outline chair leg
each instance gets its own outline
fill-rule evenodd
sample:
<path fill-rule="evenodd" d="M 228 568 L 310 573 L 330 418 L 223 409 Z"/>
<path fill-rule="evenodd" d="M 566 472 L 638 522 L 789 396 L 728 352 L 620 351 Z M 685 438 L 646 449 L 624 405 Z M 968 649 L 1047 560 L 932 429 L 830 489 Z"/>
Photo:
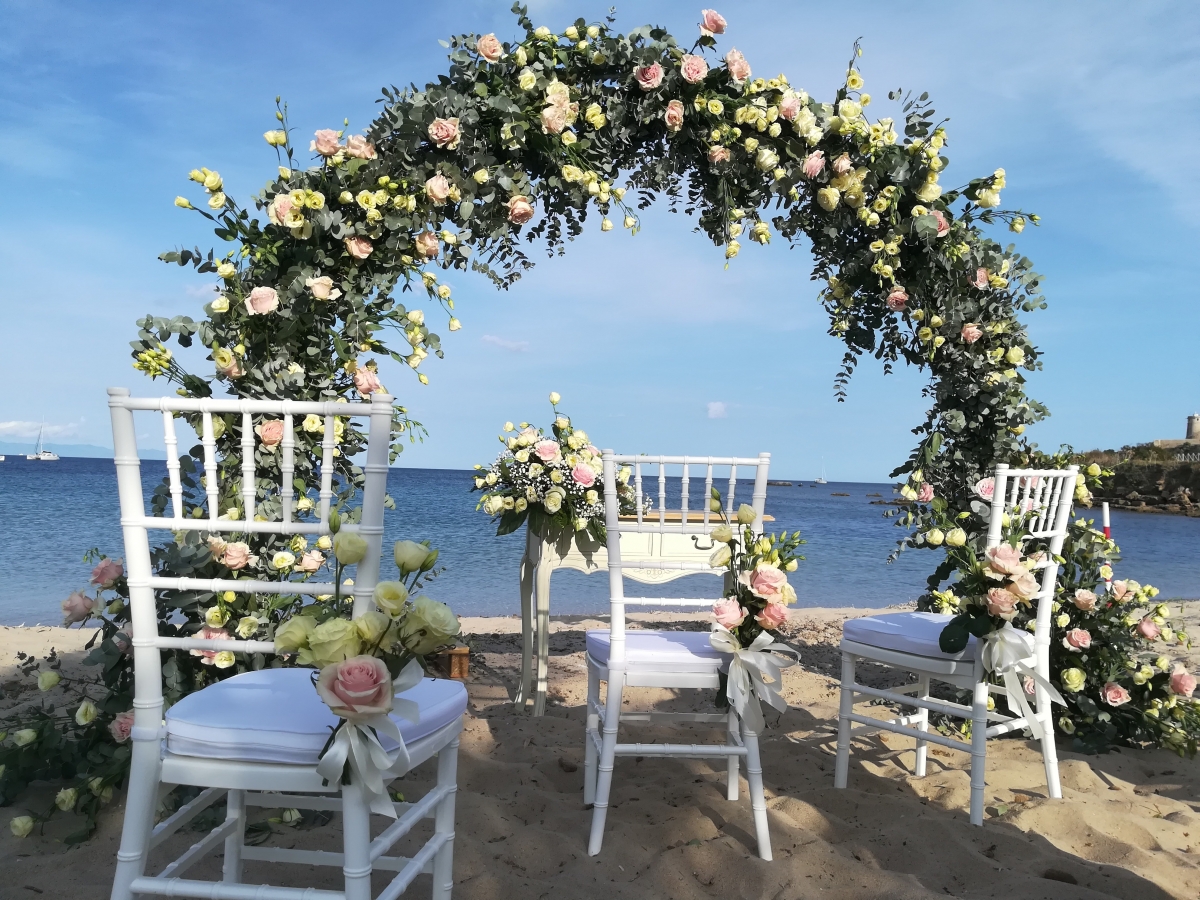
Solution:
<path fill-rule="evenodd" d="M 520 578 L 521 594 L 522 632 L 523 637 L 521 682 L 514 700 L 514 705 L 518 710 L 523 711 L 531 693 L 534 632 L 533 591 L 533 566 L 523 559 L 521 565 Z"/>
<path fill-rule="evenodd" d="M 156 737 L 134 741 L 122 834 L 111 895 L 112 900 L 132 900 L 130 886 L 134 880 L 144 874 L 157 803 L 158 782 L 160 769 L 160 742 Z"/>
<path fill-rule="evenodd" d="M 548 668 L 548 649 L 550 625 L 549 621 L 550 599 L 550 578 L 552 570 L 549 566 L 538 565 L 535 570 L 537 630 L 536 679 L 533 716 L 538 717 L 544 715 L 546 700 Z"/>
<path fill-rule="evenodd" d="M 225 840 L 222 873 L 222 882 L 242 883 L 242 854 L 246 823 L 245 791 L 241 790 L 230 790 L 227 795 L 227 811 L 226 820 L 235 819 L 238 823 L 234 830 Z"/>
<path fill-rule="evenodd" d="M 847 717 L 851 714 L 853 707 L 853 688 L 855 677 L 855 659 L 850 653 L 842 653 L 841 688 L 839 714 L 839 722 L 835 768 L 835 788 L 846 788 L 848 783 L 848 770 L 852 723 Z"/>
<path fill-rule="evenodd" d="M 599 670 L 588 658 L 588 681 L 584 757 L 584 805 L 590 807 L 595 801 L 598 754 L 593 735 L 598 733 L 600 719 L 595 707 L 599 700 Z"/>
<path fill-rule="evenodd" d="M 607 670 L 607 692 L 603 730 L 603 740 L 599 761 L 588 854 L 593 857 L 600 852 L 611 790 L 624 682 L 624 671 Z"/>
<path fill-rule="evenodd" d="M 916 750 L 914 770 L 915 777 L 922 777 L 926 776 L 927 760 L 927 742 L 919 738 L 916 743 Z M 918 699 L 928 699 L 930 680 L 927 675 L 920 675 L 918 681 L 918 690 L 916 695 Z M 917 729 L 923 732 L 928 732 L 929 710 L 918 706 L 918 713 L 919 719 L 917 723 Z"/>
<path fill-rule="evenodd" d="M 732 802 L 739 800 L 739 770 L 740 756 L 730 754 L 727 759 L 727 800 Z M 736 736 L 740 727 L 739 721 L 736 712 L 731 709 L 728 718 L 728 728 L 727 745 L 734 747 L 737 743 Z"/>
<path fill-rule="evenodd" d="M 435 856 L 433 867 L 433 900 L 450 900 L 453 884 L 453 858 L 455 827 L 455 798 L 457 787 L 457 755 L 460 741 L 457 737 L 438 753 L 438 787 L 447 789 L 448 793 L 438 806 L 435 818 L 435 834 L 448 836 L 446 840 Z"/>
<path fill-rule="evenodd" d="M 971 777 L 970 822 L 974 825 L 982 826 L 985 797 L 987 707 L 989 696 L 987 680 L 981 680 L 975 683 L 972 710 L 971 755 Z"/>
<path fill-rule="evenodd" d="M 758 739 L 758 735 L 747 728 L 743 721 L 742 726 L 742 736 L 747 752 L 747 779 L 758 844 L 760 858 L 766 861 L 772 861 L 772 854 L 764 792 Z"/>
<path fill-rule="evenodd" d="M 341 785 L 343 829 L 343 868 L 345 900 L 371 900 L 372 892 L 371 878 L 372 868 L 370 857 L 370 811 L 361 786 L 357 781 Z"/>
<path fill-rule="evenodd" d="M 1061 799 L 1062 795 L 1058 766 L 1054 726 L 1049 697 L 1044 695 L 1044 691 L 1038 686 L 1037 716 L 1043 728 L 1043 736 L 1040 743 L 1047 783 L 1049 797 L 1056 799 Z"/>

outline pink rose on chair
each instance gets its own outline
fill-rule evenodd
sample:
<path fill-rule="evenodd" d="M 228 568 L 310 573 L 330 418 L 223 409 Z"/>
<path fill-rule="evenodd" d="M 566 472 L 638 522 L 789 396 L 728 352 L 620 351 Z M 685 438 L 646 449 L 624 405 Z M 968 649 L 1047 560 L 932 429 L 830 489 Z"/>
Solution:
<path fill-rule="evenodd" d="M 345 240 L 345 245 L 348 253 L 353 257 L 360 260 L 364 260 L 369 257 L 373 250 L 373 246 L 371 242 L 365 238 L 356 236 Z"/>
<path fill-rule="evenodd" d="M 989 283 L 989 273 L 987 269 L 981 267 L 977 269 L 974 277 L 971 281 L 972 286 L 981 289 L 987 288 Z"/>
<path fill-rule="evenodd" d="M 702 19 L 699 27 L 701 32 L 704 36 L 712 36 L 722 34 L 726 31 L 727 24 L 726 20 L 717 11 L 710 9 L 702 9 L 701 13 Z"/>
<path fill-rule="evenodd" d="M 499 61 L 503 54 L 503 48 L 501 43 L 494 33 L 489 33 L 479 38 L 477 42 L 477 50 L 482 57 L 489 63 L 495 63 Z"/>
<path fill-rule="evenodd" d="M 425 192 L 430 201 L 436 205 L 443 205 L 449 196 L 450 188 L 450 184 L 447 178 L 443 175 L 439 173 L 426 180 L 425 187 Z"/>
<path fill-rule="evenodd" d="M 508 202 L 508 220 L 514 224 L 523 224 L 531 220 L 534 214 L 534 208 L 528 198 L 522 195 L 514 195 Z"/>
<path fill-rule="evenodd" d="M 366 140 L 365 136 L 357 135 L 352 135 L 347 139 L 346 150 L 347 155 L 355 158 L 364 159 L 375 159 L 377 154 L 374 144 Z"/>
<path fill-rule="evenodd" d="M 710 164 L 714 165 L 728 162 L 730 158 L 730 151 L 724 146 L 716 145 L 709 148 L 707 157 Z"/>
<path fill-rule="evenodd" d="M 777 603 L 769 603 L 755 618 L 756 622 L 763 628 L 767 630 L 775 630 L 782 626 L 787 620 L 787 608 L 783 604 Z"/>
<path fill-rule="evenodd" d="M 341 149 L 338 132 L 331 129 L 323 129 L 315 132 L 315 138 L 311 144 L 310 149 L 324 156 L 329 157 L 334 155 Z"/>
<path fill-rule="evenodd" d="M 989 578 L 1001 580 L 1007 577 L 1025 575 L 1028 571 L 1023 562 L 1020 551 L 1011 545 L 1005 543 L 985 551 L 988 567 L 985 573 Z"/>
<path fill-rule="evenodd" d="M 284 424 L 282 420 L 268 420 L 259 424 L 255 429 L 259 436 L 261 442 L 264 447 L 273 448 L 281 442 L 284 431 Z"/>
<path fill-rule="evenodd" d="M 964 342 L 968 344 L 972 344 L 978 340 L 983 336 L 983 330 L 975 323 L 965 323 L 962 328 L 961 332 L 961 336 Z"/>
<path fill-rule="evenodd" d="M 634 71 L 634 76 L 640 88 L 644 91 L 654 90 L 660 86 L 662 82 L 664 73 L 661 64 L 655 62 L 649 66 L 637 67 Z"/>
<path fill-rule="evenodd" d="M 295 567 L 299 571 L 309 573 L 313 573 L 319 570 L 325 561 L 323 554 L 317 550 L 307 550 L 301 557 Z"/>
<path fill-rule="evenodd" d="M 1090 633 L 1083 629 L 1076 628 L 1068 631 L 1063 639 L 1063 646 L 1068 649 L 1079 650 L 1085 650 L 1090 648 L 1092 640 Z"/>
<path fill-rule="evenodd" d="M 1077 608 L 1085 612 L 1094 610 L 1096 605 L 1097 599 L 1094 592 L 1086 589 L 1077 589 L 1075 593 L 1072 601 Z"/>
<path fill-rule="evenodd" d="M 247 543 L 243 542 L 231 542 L 226 545 L 221 561 L 226 567 L 235 570 L 241 570 L 251 563 L 254 558 Z"/>
<path fill-rule="evenodd" d="M 887 296 L 885 302 L 888 308 L 894 311 L 900 311 L 905 310 L 909 297 L 903 287 L 895 286 Z"/>
<path fill-rule="evenodd" d="M 86 620 L 92 613 L 96 606 L 97 601 L 82 591 L 76 591 L 69 595 L 67 599 L 63 601 L 61 606 L 64 617 L 63 625 L 65 626 Z"/>
<path fill-rule="evenodd" d="M 934 488 L 929 484 L 922 481 L 917 493 L 917 501 L 923 503 L 928 503 L 934 499 Z"/>
<path fill-rule="evenodd" d="M 943 212 L 935 209 L 930 214 L 938 221 L 937 237 L 943 237 L 950 232 L 950 225 Z"/>
<path fill-rule="evenodd" d="M 743 622 L 748 613 L 735 598 L 724 598 L 715 602 L 713 606 L 713 613 L 717 623 L 728 629 L 735 628 Z"/>
<path fill-rule="evenodd" d="M 192 637 L 203 640 L 232 640 L 232 636 L 224 629 L 205 626 Z M 217 652 L 213 650 L 190 650 L 192 656 L 200 657 L 203 665 L 213 665 Z"/>
<path fill-rule="evenodd" d="M 1140 621 L 1136 627 L 1137 632 L 1144 638 L 1148 640 L 1155 640 L 1160 636 L 1161 630 L 1151 617 L 1147 616 Z"/>
<path fill-rule="evenodd" d="M 787 121 L 794 121 L 803 105 L 797 95 L 785 96 L 780 102 L 779 107 L 779 117 Z"/>
<path fill-rule="evenodd" d="M 977 496 L 984 500 L 990 501 L 994 493 L 994 477 L 989 476 L 977 482 L 973 489 Z"/>
<path fill-rule="evenodd" d="M 1101 690 L 1101 696 L 1104 702 L 1109 705 L 1115 707 L 1123 705 L 1131 700 L 1131 696 L 1125 688 L 1114 682 L 1107 682 Z"/>
<path fill-rule="evenodd" d="M 456 116 L 451 118 L 435 118 L 428 127 L 428 135 L 438 148 L 453 150 L 459 146 L 461 134 L 459 120 Z"/>
<path fill-rule="evenodd" d="M 382 386 L 375 371 L 365 365 L 357 368 L 353 377 L 353 381 L 357 389 L 361 395 L 365 396 L 382 390 Z"/>
<path fill-rule="evenodd" d="M 998 616 L 1010 621 L 1016 614 L 1016 608 L 1019 601 L 1017 596 L 1004 588 L 991 588 L 987 594 L 987 610 L 990 615 Z"/>
<path fill-rule="evenodd" d="M 1171 692 L 1179 696 L 1190 697 L 1192 696 L 1197 686 L 1197 679 L 1181 666 L 1177 666 L 1173 671 L 1169 680 L 1169 685 Z"/>
<path fill-rule="evenodd" d="M 808 155 L 805 159 L 803 165 L 803 172 L 806 177 L 810 178 L 814 178 L 823 171 L 825 164 L 824 152 L 820 150 L 816 150 Z"/>
<path fill-rule="evenodd" d="M 743 55 L 736 49 L 732 49 L 725 55 L 725 61 L 727 69 L 731 78 L 735 84 L 740 85 L 746 81 L 752 74 L 750 66 Z"/>
<path fill-rule="evenodd" d="M 747 584 L 754 594 L 771 602 L 779 602 L 782 598 L 784 587 L 787 583 L 787 578 L 785 573 L 777 567 L 766 563 L 759 563 L 751 573 L 743 573 L 742 578 L 747 578 Z"/>
<path fill-rule="evenodd" d="M 586 488 L 591 487 L 595 481 L 595 471 L 588 465 L 581 462 L 574 467 L 572 471 L 572 479 L 577 483 Z"/>
<path fill-rule="evenodd" d="M 384 714 L 392 709 L 394 696 L 391 676 L 384 661 L 372 656 L 360 655 L 326 666 L 321 670 L 315 686 L 318 694 L 336 715 L 348 719 L 352 719 Z"/>
<path fill-rule="evenodd" d="M 117 714 L 109 725 L 110 734 L 117 743 L 125 743 L 130 737 L 134 722 L 134 713 L 132 709 Z"/>
<path fill-rule="evenodd" d="M 681 75 L 688 84 L 697 84 L 705 78 L 709 69 L 708 63 L 701 56 L 686 54 L 681 61 Z"/>
<path fill-rule="evenodd" d="M 1005 587 L 1024 601 L 1031 601 L 1040 589 L 1040 585 L 1036 578 L 1029 572 L 1024 572 L 1016 575 Z"/>
<path fill-rule="evenodd" d="M 668 104 L 664 114 L 664 120 L 669 131 L 676 132 L 682 129 L 684 114 L 684 108 L 682 102 L 676 99 L 672 99 Z"/>
<path fill-rule="evenodd" d="M 245 301 L 246 312 L 250 315 L 261 315 L 275 311 L 279 306 L 278 294 L 274 288 L 264 286 L 254 287 Z"/>
<path fill-rule="evenodd" d="M 90 583 L 104 589 L 111 588 L 114 584 L 124 573 L 123 566 L 120 560 L 104 557 L 94 568 L 91 574 Z"/>
<path fill-rule="evenodd" d="M 545 439 L 537 442 L 533 448 L 537 456 L 544 462 L 551 462 L 555 461 L 561 457 L 561 448 L 557 441 Z"/>

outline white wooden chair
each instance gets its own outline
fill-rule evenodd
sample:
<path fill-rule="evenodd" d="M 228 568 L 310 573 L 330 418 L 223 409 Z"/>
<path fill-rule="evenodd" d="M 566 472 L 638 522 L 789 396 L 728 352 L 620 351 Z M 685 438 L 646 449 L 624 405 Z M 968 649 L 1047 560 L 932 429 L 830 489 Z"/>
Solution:
<path fill-rule="evenodd" d="M 418 724 L 397 718 L 413 766 L 437 756 L 437 785 L 417 803 L 395 803 L 397 818 L 372 840 L 368 805 L 360 784 L 327 785 L 314 769 L 336 718 L 315 693 L 309 669 L 269 668 L 234 676 L 185 697 L 164 715 L 161 650 L 172 649 L 272 654 L 274 642 L 166 637 L 159 635 L 156 591 L 280 593 L 280 582 L 245 578 L 204 579 L 153 575 L 148 530 L 328 535 L 335 445 L 335 417 L 367 417 L 370 421 L 361 524 L 342 526 L 365 537 L 368 549 L 345 593 L 353 596 L 355 614 L 370 610 L 379 569 L 392 416 L 391 396 L 375 394 L 371 402 L 346 404 L 226 399 L 132 398 L 126 389 L 108 389 L 132 615 L 135 688 L 132 762 L 123 830 L 111 897 L 126 900 L 136 894 L 235 900 L 370 900 L 373 869 L 398 872 L 379 897 L 395 900 L 420 873 L 433 874 L 433 897 L 448 900 L 451 894 L 457 754 L 467 691 L 456 682 L 426 679 L 405 696 L 421 705 Z M 247 809 L 254 806 L 342 811 L 343 853 L 244 845 Z M 144 504 L 134 423 L 134 410 L 158 411 L 164 430 L 173 515 L 149 516 Z M 292 481 L 295 457 L 294 416 L 322 416 L 324 426 L 319 503 L 311 521 L 298 520 Z M 243 460 L 241 497 L 245 513 L 239 520 L 220 519 L 213 413 L 241 416 Z M 277 487 L 282 521 L 256 521 L 264 487 L 256 486 L 254 417 L 283 418 L 282 484 Z M 201 415 L 207 516 L 188 516 L 179 469 L 174 417 L 183 412 Z M 344 892 L 241 883 L 244 859 L 342 868 Z M 148 852 L 223 796 L 227 803 L 226 820 L 154 877 L 146 874 Z M 411 859 L 383 855 L 424 818 L 434 818 L 434 834 Z M 155 827 L 158 800 L 177 784 L 203 787 L 199 796 Z M 224 842 L 221 882 L 183 879 L 187 869 Z M 284 582 L 288 594 L 333 594 L 332 582 Z"/>
<path fill-rule="evenodd" d="M 916 738 L 915 776 L 922 777 L 926 774 L 926 746 L 929 741 L 961 752 L 968 749 L 962 742 L 927 730 L 930 710 L 971 721 L 971 824 L 983 825 L 986 739 L 1028 728 L 1026 717 L 987 711 L 989 694 L 1004 694 L 1004 687 L 991 684 L 981 658 L 983 643 L 971 637 L 965 649 L 953 655 L 941 651 L 938 637 L 952 616 L 921 612 L 903 612 L 848 620 L 843 627 L 841 691 L 834 787 L 847 787 L 851 739 L 855 736 L 885 730 Z M 1027 527 L 1031 537 L 1046 544 L 1048 552 L 1043 558 L 1037 602 L 1034 658 L 1025 664 L 1048 682 L 1052 608 L 1059 565 L 1054 558 L 1061 550 L 1070 518 L 1078 466 L 1062 470 L 1011 469 L 1002 463 L 996 470 L 989 517 L 988 549 L 1000 544 L 1003 515 L 1019 510 L 1033 515 Z M 1050 700 L 1044 687 L 1036 686 L 1032 708 L 1043 733 L 1040 743 L 1049 794 L 1053 799 L 1061 796 Z M 888 665 L 918 675 L 916 686 L 879 690 L 855 682 L 855 667 L 859 660 Z M 881 699 L 917 709 L 915 713 L 886 721 L 852 712 L 857 699 Z M 973 692 L 970 706 L 934 699 L 929 694 L 930 681 L 939 681 Z"/>
<path fill-rule="evenodd" d="M 679 607 L 711 607 L 713 599 L 629 598 L 624 595 L 625 569 L 651 570 L 712 571 L 707 562 L 639 557 L 623 565 L 621 535 L 685 535 L 703 549 L 711 546 L 710 531 L 722 520 L 709 509 L 714 467 L 730 467 L 726 513 L 731 519 L 736 513 L 735 495 L 737 467 L 751 467 L 756 471 L 751 504 L 757 515 L 753 528 L 760 533 L 769 467 L 769 453 L 753 458 L 618 456 L 608 449 L 602 453 L 611 613 L 610 629 L 587 631 L 588 698 L 586 712 L 584 803 L 594 805 L 588 855 L 600 853 L 609 801 L 615 760 L 618 756 L 705 758 L 727 759 L 727 800 L 737 801 L 739 759 L 745 757 L 760 857 L 772 859 L 757 734 L 746 727 L 732 710 L 727 713 L 626 712 L 622 707 L 626 687 L 718 689 L 720 672 L 730 660 L 711 646 L 708 632 L 625 630 L 625 607 L 630 604 Z M 618 729 L 623 722 L 660 724 L 681 721 L 725 724 L 728 735 L 724 744 L 618 743 Z M 618 515 L 617 472 L 622 465 L 633 466 L 638 514 L 633 522 Z M 667 466 L 681 466 L 681 515 L 674 523 L 665 518 Z M 642 466 L 657 466 L 660 498 L 659 510 L 642 515 Z M 704 492 L 695 511 L 688 513 L 690 467 L 705 469 Z M 601 703 L 600 682 L 607 682 L 607 698 Z"/>

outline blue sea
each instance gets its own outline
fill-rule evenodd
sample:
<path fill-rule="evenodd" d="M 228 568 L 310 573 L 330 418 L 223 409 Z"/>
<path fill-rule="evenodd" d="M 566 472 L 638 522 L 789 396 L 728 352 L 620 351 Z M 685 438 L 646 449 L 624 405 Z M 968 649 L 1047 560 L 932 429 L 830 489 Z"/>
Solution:
<path fill-rule="evenodd" d="M 0 596 L 0 624 L 58 624 L 62 598 L 86 585 L 90 568 L 81 561 L 85 551 L 94 546 L 113 556 L 124 557 L 112 460 L 67 458 L 52 463 L 9 458 L 0 465 L 0 566 L 6 589 Z M 894 564 L 885 562 L 901 531 L 882 515 L 888 507 L 870 503 L 891 496 L 890 484 L 793 482 L 793 486 L 769 488 L 766 511 L 777 520 L 768 528 L 803 531 L 806 559 L 792 578 L 802 606 L 847 606 L 877 608 L 917 598 L 937 558 L 927 551 L 905 551 Z M 524 532 L 496 538 L 490 519 L 474 509 L 478 495 L 469 492 L 473 473 L 453 470 L 392 469 L 388 486 L 397 508 L 386 513 L 386 546 L 398 539 L 429 540 L 441 550 L 439 563 L 447 567 L 427 592 L 466 615 L 519 615 L 518 567 L 524 544 Z M 1113 511 L 1111 525 L 1124 557 L 1116 574 L 1159 586 L 1164 597 L 1200 598 L 1200 519 Z M 607 578 L 562 570 L 552 577 L 552 612 L 558 614 L 607 612 Z M 651 590 L 655 596 L 716 596 L 719 580 L 699 574 Z M 145 494 L 165 476 L 165 462 L 143 462 Z M 384 578 L 391 574 L 389 554 L 385 553 Z M 1083 513 L 1098 520 L 1098 509 Z M 749 497 L 750 485 L 738 488 Z"/>

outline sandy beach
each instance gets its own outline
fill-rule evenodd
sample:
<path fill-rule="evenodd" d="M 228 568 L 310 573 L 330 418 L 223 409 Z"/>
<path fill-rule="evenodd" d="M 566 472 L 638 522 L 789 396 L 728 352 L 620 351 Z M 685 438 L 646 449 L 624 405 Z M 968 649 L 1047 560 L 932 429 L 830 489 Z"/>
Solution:
<path fill-rule="evenodd" d="M 1162 751 L 1123 751 L 1092 758 L 1060 748 L 1064 800 L 1048 800 L 1039 754 L 1020 737 L 989 742 L 986 826 L 974 829 L 967 823 L 968 756 L 932 747 L 928 777 L 912 778 L 911 740 L 891 734 L 858 742 L 852 760 L 850 790 L 832 788 L 837 699 L 837 647 L 843 619 L 869 610 L 797 610 L 787 631 L 803 662 L 786 673 L 785 695 L 791 707 L 763 739 L 763 757 L 775 861 L 757 859 L 748 799 L 725 801 L 722 770 L 707 761 L 619 760 L 604 851 L 590 859 L 585 848 L 590 818 L 582 803 L 584 631 L 604 623 L 583 617 L 559 617 L 552 623 L 549 709 L 540 721 L 513 711 L 510 701 L 520 668 L 519 618 L 463 619 L 471 655 L 470 702 L 460 756 L 455 872 L 456 898 L 846 898 L 1195 898 L 1200 896 L 1200 764 Z M 0 834 L 0 897 L 67 897 L 78 900 L 107 897 L 121 823 L 122 797 L 115 798 L 94 839 L 72 850 L 58 840 L 73 828 L 63 815 L 24 841 Z M 49 628 L 0 628 L 0 711 L 32 699 L 36 690 L 15 673 L 15 652 L 38 653 L 56 646 L 74 667 L 89 633 Z M 339 872 L 331 869 L 295 869 L 251 863 L 246 880 L 338 888 Z M 271 827 L 265 841 L 276 846 L 335 848 L 341 841 L 336 822 L 332 826 Z M 647 690 L 634 693 L 634 704 L 682 709 L 711 704 L 708 694 Z M 50 805 L 54 787 L 34 786 L 18 805 L 0 812 L 0 819 Z M 428 766 L 394 785 L 416 797 L 432 778 Z M 706 629 L 705 620 L 666 615 L 654 617 L 665 627 Z M 195 831 L 174 836 L 165 852 L 178 853 L 200 837 Z M 219 877 L 219 857 L 211 857 L 195 869 L 196 877 Z M 662 739 L 686 729 L 645 728 L 643 740 Z M 429 879 L 421 877 L 408 894 L 425 897 Z M 1198 603 L 1188 614 L 1196 632 Z"/>

